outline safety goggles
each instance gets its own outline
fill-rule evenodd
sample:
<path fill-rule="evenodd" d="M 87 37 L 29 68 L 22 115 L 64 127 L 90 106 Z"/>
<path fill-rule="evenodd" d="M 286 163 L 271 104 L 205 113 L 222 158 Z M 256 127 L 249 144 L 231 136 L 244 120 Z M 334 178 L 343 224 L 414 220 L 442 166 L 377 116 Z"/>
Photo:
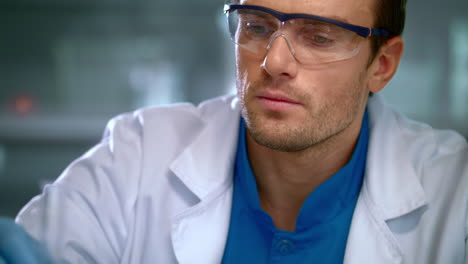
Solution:
<path fill-rule="evenodd" d="M 359 53 L 362 41 L 373 36 L 389 36 L 390 34 L 387 30 L 362 27 L 323 17 L 306 14 L 295 14 L 283 13 L 263 6 L 251 5 L 226 4 L 224 10 L 228 20 L 230 35 L 235 44 L 259 57 L 264 58 L 269 50 L 272 46 L 275 39 L 282 37 L 286 40 L 288 46 L 291 52 L 298 62 L 304 65 L 315 65 L 345 60 L 354 57 Z"/>

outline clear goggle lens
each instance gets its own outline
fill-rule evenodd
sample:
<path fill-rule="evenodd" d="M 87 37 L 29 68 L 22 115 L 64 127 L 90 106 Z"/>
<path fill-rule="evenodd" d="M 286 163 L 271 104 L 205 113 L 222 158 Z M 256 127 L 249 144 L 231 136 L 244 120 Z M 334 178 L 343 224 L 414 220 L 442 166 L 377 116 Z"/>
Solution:
<path fill-rule="evenodd" d="M 276 38 L 281 37 L 285 38 L 292 53 L 298 62 L 305 65 L 314 65 L 327 63 L 349 59 L 359 53 L 360 48 L 363 38 L 358 35 L 354 32 L 336 25 L 308 18 L 296 18 L 281 22 L 274 16 L 266 12 L 257 10 L 241 9 L 227 11 L 230 33 L 232 39 L 238 46 L 255 54 L 264 58 Z"/>

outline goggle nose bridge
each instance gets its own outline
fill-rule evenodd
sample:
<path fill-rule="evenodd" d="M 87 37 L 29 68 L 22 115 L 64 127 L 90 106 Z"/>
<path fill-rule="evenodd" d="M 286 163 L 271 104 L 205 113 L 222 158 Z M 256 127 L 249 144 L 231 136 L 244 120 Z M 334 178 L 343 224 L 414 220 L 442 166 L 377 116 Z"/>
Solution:
<path fill-rule="evenodd" d="M 284 20 L 282 23 L 281 21 L 281 26 L 270 38 L 269 44 L 268 44 L 266 48 L 267 52 L 269 51 L 273 44 L 274 40 L 275 40 L 279 37 L 283 37 L 285 40 L 293 56 L 295 56 L 295 51 L 294 47 L 288 37 L 283 33 L 283 29 L 285 25 L 286 22 Z"/>

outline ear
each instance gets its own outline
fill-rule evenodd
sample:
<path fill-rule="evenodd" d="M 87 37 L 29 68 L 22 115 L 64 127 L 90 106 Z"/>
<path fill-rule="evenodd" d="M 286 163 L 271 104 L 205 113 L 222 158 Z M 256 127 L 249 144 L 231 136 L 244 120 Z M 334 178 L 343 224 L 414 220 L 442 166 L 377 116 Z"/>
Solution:
<path fill-rule="evenodd" d="M 399 35 L 387 41 L 380 49 L 373 61 L 369 69 L 368 73 L 370 74 L 367 85 L 370 92 L 376 93 L 382 90 L 385 86 L 392 78 L 396 72 L 399 65 L 400 60 L 403 53 L 404 45 L 403 39 Z"/>

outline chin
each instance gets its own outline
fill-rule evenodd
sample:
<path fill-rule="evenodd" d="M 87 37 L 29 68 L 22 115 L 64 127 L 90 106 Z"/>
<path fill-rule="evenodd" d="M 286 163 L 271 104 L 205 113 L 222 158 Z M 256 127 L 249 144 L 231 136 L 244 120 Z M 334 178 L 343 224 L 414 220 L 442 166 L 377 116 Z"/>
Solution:
<path fill-rule="evenodd" d="M 252 115 L 248 117 L 244 116 L 249 135 L 256 143 L 267 148 L 283 152 L 297 152 L 302 151 L 310 147 L 313 143 L 310 139 L 310 132 L 301 125 L 293 124 L 284 121 L 284 120 L 264 117 L 260 117 L 257 115 Z"/>
<path fill-rule="evenodd" d="M 311 114 L 303 116 L 299 115 L 291 116 L 283 116 L 271 114 L 267 114 L 250 109 L 244 108 L 242 112 L 250 136 L 259 145 L 275 150 L 283 152 L 300 152 L 322 144 L 326 142 L 345 131 L 349 127 L 351 118 L 337 119 L 326 115 L 315 115 Z"/>

